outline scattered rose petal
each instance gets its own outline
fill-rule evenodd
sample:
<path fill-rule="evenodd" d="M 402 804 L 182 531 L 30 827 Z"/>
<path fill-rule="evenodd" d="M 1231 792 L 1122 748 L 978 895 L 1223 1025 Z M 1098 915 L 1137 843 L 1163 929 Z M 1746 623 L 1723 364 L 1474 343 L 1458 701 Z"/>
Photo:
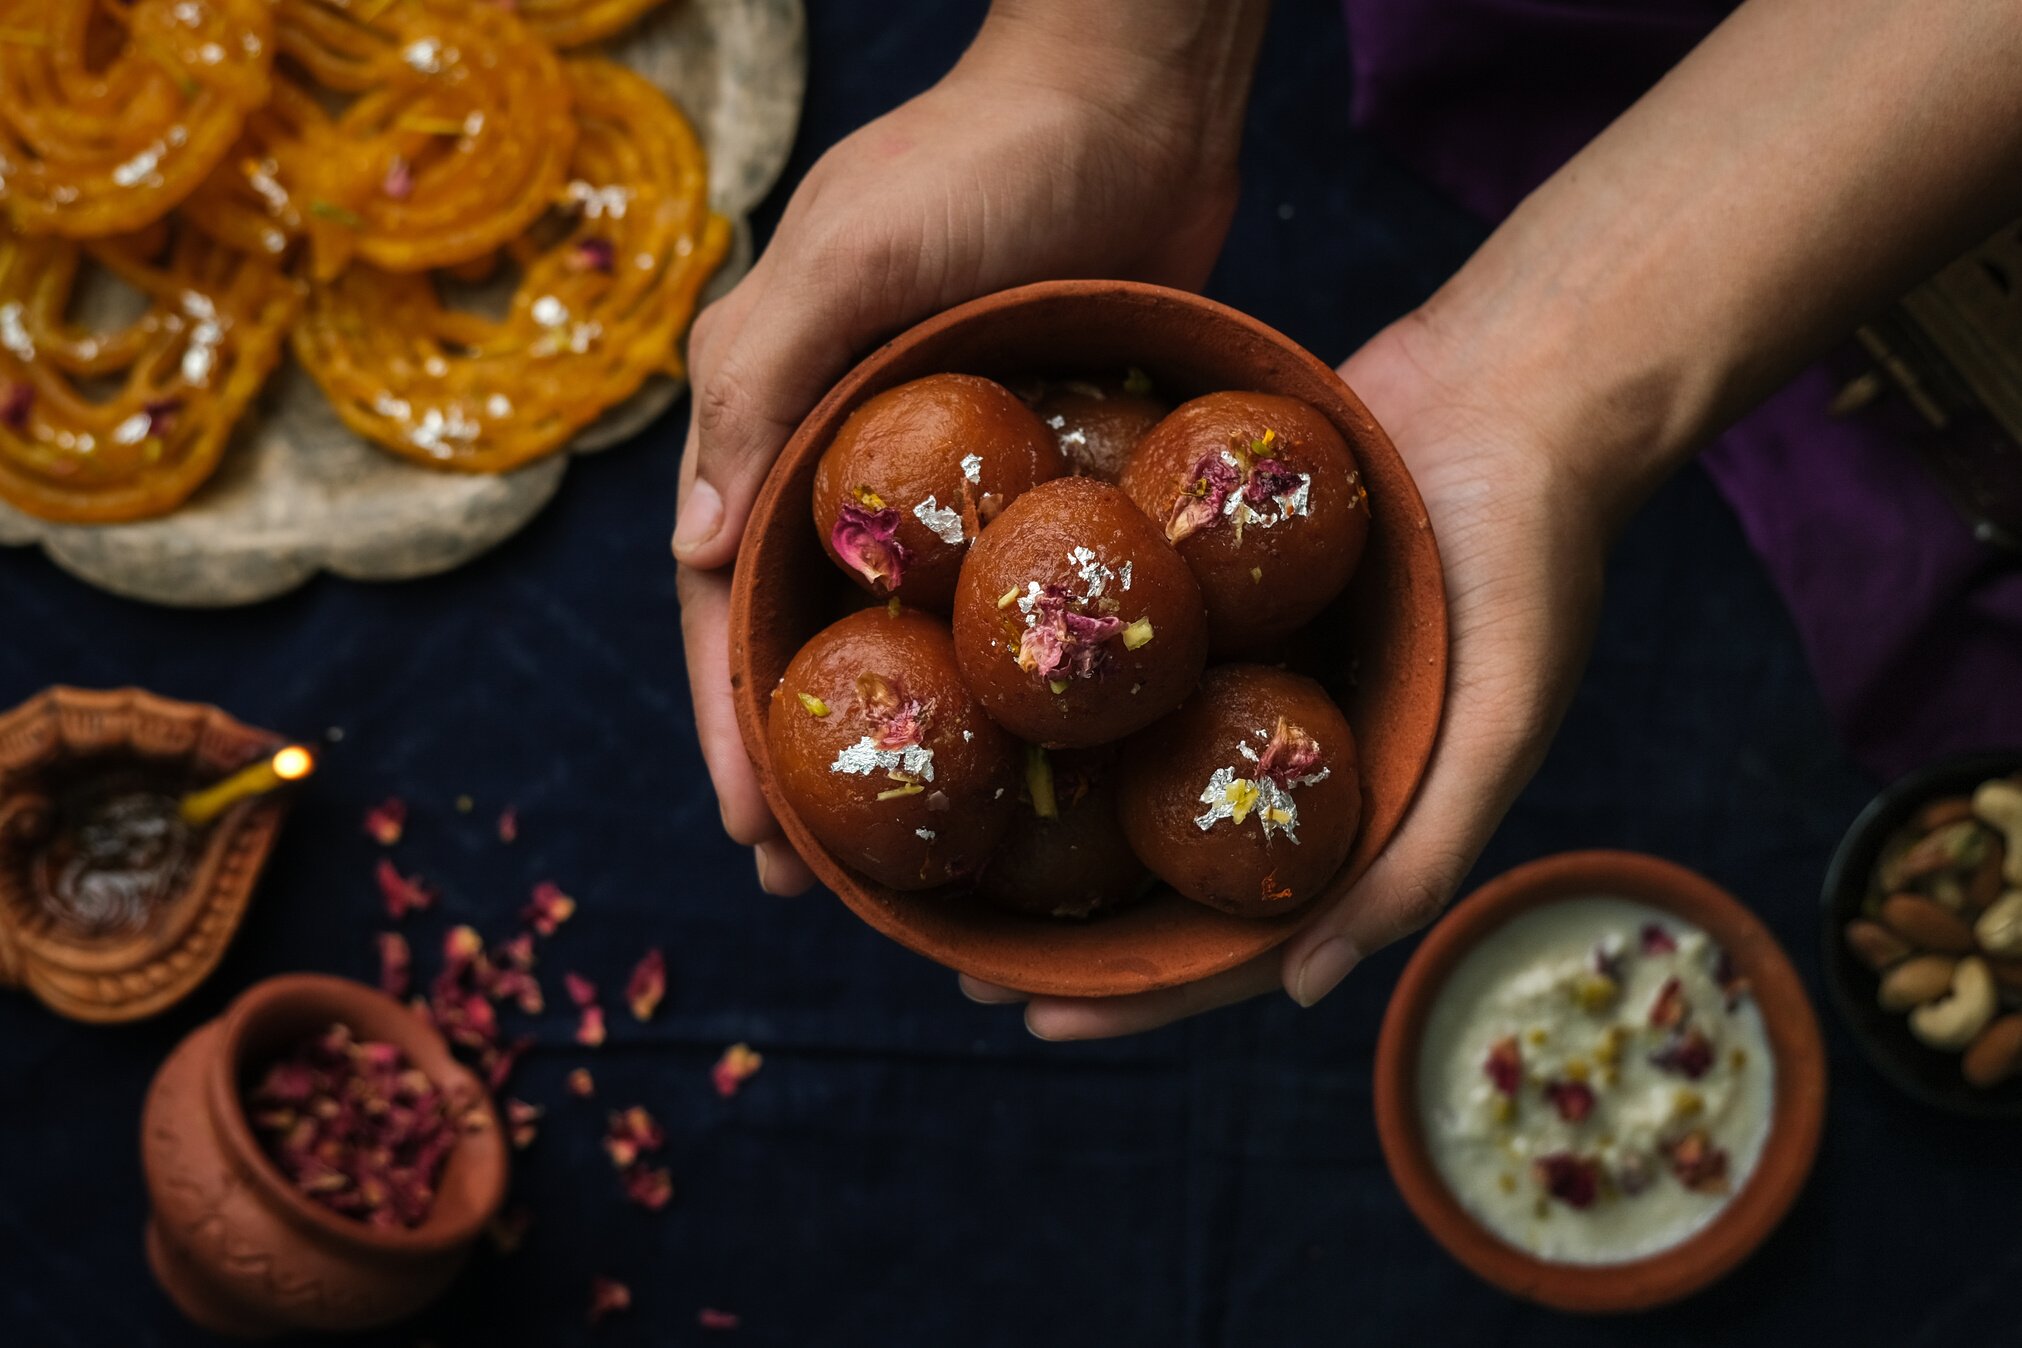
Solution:
<path fill-rule="evenodd" d="M 522 932 L 494 947 L 492 954 L 494 962 L 501 967 L 507 967 L 525 972 L 532 969 L 536 962 L 536 953 L 531 933 Z"/>
<path fill-rule="evenodd" d="M 1662 1047 L 1650 1057 L 1650 1062 L 1661 1070 L 1682 1075 L 1691 1080 L 1700 1079 L 1710 1068 L 1714 1058 L 1713 1045 L 1706 1035 L 1696 1027 L 1689 1027 L 1670 1037 Z"/>
<path fill-rule="evenodd" d="M 1725 1008 L 1732 1012 L 1751 989 L 1750 981 L 1738 972 L 1728 951 L 1723 948 L 1717 951 L 1714 972 L 1715 979 L 1725 994 Z"/>
<path fill-rule="evenodd" d="M 763 1057 L 741 1041 L 729 1047 L 712 1069 L 712 1080 L 716 1091 L 722 1098 L 729 1098 L 736 1095 L 744 1082 L 757 1072 L 763 1064 Z"/>
<path fill-rule="evenodd" d="M 1187 476 L 1187 483 L 1167 511 L 1166 532 L 1169 541 L 1178 544 L 1194 533 L 1212 525 L 1220 519 L 1228 497 L 1240 484 L 1240 471 L 1226 452 L 1215 450 L 1201 456 Z"/>
<path fill-rule="evenodd" d="M 536 1137 L 536 1124 L 545 1112 L 543 1108 L 515 1098 L 508 1098 L 505 1103 L 505 1112 L 510 1140 L 516 1149 L 525 1149 Z"/>
<path fill-rule="evenodd" d="M 631 1293 L 628 1285 L 600 1275 L 593 1278 L 591 1284 L 588 1323 L 595 1326 L 612 1313 L 628 1309 L 632 1303 Z"/>
<path fill-rule="evenodd" d="M 1542 1157 L 1533 1162 L 1532 1173 L 1547 1195 L 1575 1209 L 1585 1209 L 1593 1204 L 1599 1192 L 1599 1168 L 1596 1162 L 1563 1151 Z"/>
<path fill-rule="evenodd" d="M 841 561 L 872 583 L 882 582 L 888 592 L 900 588 L 908 551 L 895 537 L 901 513 L 894 507 L 871 510 L 858 505 L 845 503 L 831 530 L 830 541 Z"/>
<path fill-rule="evenodd" d="M 368 809 L 364 817 L 363 826 L 366 833 L 382 846 L 390 847 L 398 843 L 402 838 L 407 817 L 407 807 L 404 801 L 397 797 L 390 797 L 379 804 Z"/>
<path fill-rule="evenodd" d="M 451 928 L 445 935 L 444 946 L 445 974 L 460 973 L 469 968 L 482 957 L 484 948 L 482 939 L 475 929 L 466 924 L 460 924 Z"/>
<path fill-rule="evenodd" d="M 736 1331 L 741 1325 L 741 1317 L 734 1313 L 706 1307 L 699 1310 L 697 1318 L 699 1327 L 706 1330 L 717 1331 Z"/>
<path fill-rule="evenodd" d="M 665 990 L 665 965 L 661 951 L 657 947 L 649 949 L 634 968 L 628 982 L 627 999 L 633 1016 L 639 1023 L 649 1021 L 663 998 Z"/>
<path fill-rule="evenodd" d="M 564 984 L 572 1004 L 579 1008 L 588 1007 L 595 1003 L 597 996 L 597 987 L 592 981 L 573 971 L 564 974 Z"/>
<path fill-rule="evenodd" d="M 1521 1082 L 1521 1050 L 1515 1036 L 1506 1036 L 1491 1045 L 1483 1069 L 1498 1093 L 1506 1097 L 1515 1097 Z"/>
<path fill-rule="evenodd" d="M 487 1227 L 487 1235 L 494 1249 L 502 1256 L 511 1255 L 519 1249 L 532 1223 L 532 1211 L 523 1205 L 517 1205 L 493 1218 Z"/>
<path fill-rule="evenodd" d="M 625 1195 L 630 1202 L 653 1211 L 663 1210 L 674 1196 L 670 1172 L 666 1168 L 635 1165 L 625 1170 L 621 1177 Z"/>
<path fill-rule="evenodd" d="M 606 1026 L 602 1007 L 591 1005 L 582 1008 L 581 1015 L 575 1037 L 579 1044 L 592 1047 L 599 1046 L 605 1042 L 606 1034 Z"/>
<path fill-rule="evenodd" d="M 418 876 L 403 876 L 389 858 L 381 857 L 374 870 L 386 911 L 391 919 L 398 921 L 404 918 L 408 913 L 428 909 L 433 903 L 437 892 Z"/>
<path fill-rule="evenodd" d="M 1593 972 L 1619 985 L 1624 975 L 1624 963 L 1627 945 L 1619 933 L 1611 933 L 1595 945 L 1591 957 L 1591 964 Z"/>
<path fill-rule="evenodd" d="M 509 805 L 502 810 L 497 822 L 497 836 L 502 843 L 510 844 L 516 841 L 519 835 L 518 813 L 515 807 Z"/>
<path fill-rule="evenodd" d="M 484 1071 L 489 1089 L 496 1094 L 503 1089 L 518 1061 L 531 1048 L 533 1041 L 530 1037 L 522 1037 L 502 1048 L 490 1048 L 480 1055 L 480 1064 Z"/>
<path fill-rule="evenodd" d="M 1270 778 L 1282 787 L 1288 788 L 1319 771 L 1324 757 L 1319 745 L 1305 730 L 1281 716 L 1277 719 L 1275 731 L 1258 761 L 1258 776 Z"/>
<path fill-rule="evenodd" d="M 609 1115 L 604 1143 L 606 1151 L 614 1166 L 622 1170 L 631 1167 L 645 1154 L 658 1151 L 665 1143 L 664 1130 L 644 1107 L 636 1105 Z"/>
<path fill-rule="evenodd" d="M 1126 623 L 1116 615 L 1090 616 L 1074 607 L 1083 601 L 1060 585 L 1050 583 L 1029 599 L 1028 624 L 1021 635 L 1016 661 L 1021 669 L 1043 678 L 1093 678 L 1107 671 L 1116 658 L 1108 642 L 1124 632 Z"/>
<path fill-rule="evenodd" d="M 1725 1192 L 1728 1187 L 1728 1155 L 1725 1150 L 1712 1146 L 1705 1130 L 1695 1130 L 1665 1146 L 1666 1154 L 1674 1175 L 1689 1189 L 1698 1192 L 1712 1193 Z"/>
<path fill-rule="evenodd" d="M 1572 1123 L 1582 1122 L 1590 1115 L 1595 1103 L 1595 1094 L 1587 1083 L 1579 1081 L 1555 1080 L 1546 1083 L 1543 1089 L 1546 1098 L 1553 1106 L 1563 1120 Z"/>
<path fill-rule="evenodd" d="M 1660 924 L 1654 922 L 1643 925 L 1640 932 L 1640 943 L 1641 953 L 1646 956 L 1653 956 L 1675 952 L 1678 948 L 1676 938 Z"/>
<path fill-rule="evenodd" d="M 1273 457 L 1257 461 L 1243 489 L 1243 501 L 1255 507 L 1261 507 L 1274 501 L 1278 497 L 1288 495 L 1299 487 L 1303 475 L 1284 462 Z"/>
<path fill-rule="evenodd" d="M 17 432 L 26 428 L 36 397 L 35 387 L 24 381 L 16 381 L 5 385 L 4 391 L 0 391 L 0 425 Z"/>
<path fill-rule="evenodd" d="M 898 750 L 919 744 L 924 736 L 927 708 L 918 700 L 907 696 L 901 686 L 875 673 L 866 672 L 859 675 L 855 684 L 860 711 L 873 728 L 873 741 L 879 749 Z"/>
<path fill-rule="evenodd" d="M 570 1093 L 579 1098 L 589 1098 L 594 1095 L 595 1087 L 592 1075 L 587 1068 L 576 1068 L 569 1072 L 566 1079 L 566 1086 Z"/>
<path fill-rule="evenodd" d="M 1689 1003 L 1684 995 L 1680 979 L 1672 975 L 1661 987 L 1651 1006 L 1648 1016 L 1648 1024 L 1658 1028 L 1674 1028 L 1683 1023 L 1690 1011 Z"/>
<path fill-rule="evenodd" d="M 382 991 L 396 998 L 406 997 L 410 987 L 412 961 L 410 947 L 405 937 L 397 932 L 380 932 L 376 937 L 379 961 L 379 986 Z"/>
<path fill-rule="evenodd" d="M 575 912 L 577 902 L 552 882 L 544 881 L 534 885 L 530 903 L 521 911 L 520 920 L 544 937 L 552 936 L 562 923 L 568 920 Z"/>

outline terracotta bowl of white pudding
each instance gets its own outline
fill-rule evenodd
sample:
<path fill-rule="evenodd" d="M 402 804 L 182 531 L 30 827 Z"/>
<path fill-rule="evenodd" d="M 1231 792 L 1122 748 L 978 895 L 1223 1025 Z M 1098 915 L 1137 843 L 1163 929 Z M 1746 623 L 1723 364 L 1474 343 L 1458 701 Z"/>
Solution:
<path fill-rule="evenodd" d="M 1472 1272 L 1513 1296 L 1568 1311 L 1622 1313 L 1685 1298 L 1731 1271 L 1769 1236 L 1799 1194 L 1816 1154 L 1824 1118 L 1825 1060 L 1817 1021 L 1796 972 L 1768 929 L 1733 897 L 1700 875 L 1655 856 L 1593 850 L 1545 858 L 1498 876 L 1454 907 L 1421 942 L 1392 995 L 1379 1038 L 1374 1087 L 1377 1126 L 1388 1166 L 1408 1205 L 1437 1241 Z"/>

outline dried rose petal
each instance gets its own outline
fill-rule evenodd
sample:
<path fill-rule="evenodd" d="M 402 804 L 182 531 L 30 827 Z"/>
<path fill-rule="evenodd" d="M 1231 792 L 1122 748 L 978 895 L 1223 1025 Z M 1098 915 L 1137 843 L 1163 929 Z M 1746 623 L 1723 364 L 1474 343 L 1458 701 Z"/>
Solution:
<path fill-rule="evenodd" d="M 182 398 L 153 399 L 143 404 L 143 412 L 147 419 L 147 435 L 151 437 L 165 437 L 173 433 L 177 422 L 177 418 L 184 405 Z"/>
<path fill-rule="evenodd" d="M 522 909 L 520 920 L 544 937 L 551 937 L 562 923 L 569 919 L 575 912 L 577 902 L 552 882 L 544 881 L 534 886 L 529 904 Z"/>
<path fill-rule="evenodd" d="M 571 245 L 567 257 L 568 270 L 580 273 L 610 274 L 614 269 L 616 250 L 612 240 L 599 236 L 587 236 L 576 241 Z"/>
<path fill-rule="evenodd" d="M 1595 1103 L 1595 1093 L 1586 1082 L 1554 1079 L 1543 1086 L 1544 1095 L 1565 1122 L 1581 1123 L 1590 1115 Z"/>
<path fill-rule="evenodd" d="M 1318 772 L 1324 763 L 1320 746 L 1305 730 L 1280 716 L 1270 740 L 1258 761 L 1258 776 L 1270 778 L 1282 787 L 1288 788 L 1297 782 Z"/>
<path fill-rule="evenodd" d="M 7 383 L 0 392 L 0 425 L 17 432 L 25 429 L 36 398 L 36 391 L 33 385 L 22 381 Z"/>
<path fill-rule="evenodd" d="M 1711 1067 L 1714 1057 L 1713 1045 L 1706 1035 L 1696 1027 L 1691 1027 L 1672 1036 L 1648 1061 L 1661 1070 L 1682 1075 L 1692 1080 L 1700 1079 Z"/>
<path fill-rule="evenodd" d="M 1732 1012 L 1751 989 L 1751 981 L 1739 973 L 1726 949 L 1722 948 L 1717 951 L 1714 972 L 1715 979 L 1725 994 L 1725 1008 Z"/>
<path fill-rule="evenodd" d="M 1709 1193 L 1725 1192 L 1728 1187 L 1728 1155 L 1725 1150 L 1712 1146 L 1705 1130 L 1695 1130 L 1666 1146 L 1665 1151 L 1673 1173 L 1690 1190 Z"/>
<path fill-rule="evenodd" d="M 1644 925 L 1640 930 L 1640 952 L 1647 957 L 1676 952 L 1678 947 L 1676 939 L 1669 931 L 1660 924 L 1652 922 Z"/>
<path fill-rule="evenodd" d="M 510 1140 L 516 1149 L 525 1149 L 536 1137 L 536 1124 L 545 1112 L 543 1108 L 515 1098 L 508 1098 L 504 1107 Z"/>
<path fill-rule="evenodd" d="M 592 1278 L 588 1316 L 588 1323 L 595 1326 L 612 1313 L 628 1309 L 632 1303 L 631 1293 L 628 1285 L 600 1275 Z"/>
<path fill-rule="evenodd" d="M 575 1036 L 576 1042 L 582 1045 L 593 1047 L 603 1044 L 606 1038 L 606 1026 L 602 1008 L 595 1005 L 583 1007 Z"/>
<path fill-rule="evenodd" d="M 717 1309 L 704 1307 L 698 1311 L 697 1320 L 699 1328 L 715 1331 L 735 1331 L 741 1326 L 741 1318 L 737 1314 Z"/>
<path fill-rule="evenodd" d="M 382 846 L 392 847 L 402 839 L 408 811 L 405 802 L 397 797 L 391 797 L 366 811 L 363 822 L 364 831 Z"/>
<path fill-rule="evenodd" d="M 666 985 L 664 958 L 657 947 L 648 950 L 635 967 L 628 981 L 627 1000 L 635 1020 L 643 1023 L 649 1021 L 663 998 Z"/>
<path fill-rule="evenodd" d="M 533 1041 L 531 1037 L 521 1037 L 505 1047 L 491 1049 L 482 1054 L 480 1060 L 484 1070 L 488 1087 L 494 1094 L 502 1090 L 521 1057 L 532 1047 Z"/>
<path fill-rule="evenodd" d="M 1059 585 L 1048 585 L 1032 600 L 1029 624 L 1022 634 L 1016 660 L 1020 668 L 1041 677 L 1091 678 L 1105 671 L 1115 655 L 1105 643 L 1122 634 L 1127 624 L 1116 616 L 1091 617 L 1076 610 L 1077 598 Z"/>
<path fill-rule="evenodd" d="M 498 818 L 496 828 L 500 842 L 509 844 L 516 841 L 519 833 L 517 808 L 509 805 L 503 809 Z"/>
<path fill-rule="evenodd" d="M 445 964 L 444 975 L 452 976 L 472 967 L 483 956 L 484 950 L 482 939 L 475 929 L 466 924 L 458 924 L 450 929 L 445 935 L 443 948 Z"/>
<path fill-rule="evenodd" d="M 1202 456 L 1187 476 L 1188 485 L 1175 499 L 1167 514 L 1166 533 L 1169 541 L 1177 544 L 1201 529 L 1213 525 L 1220 517 L 1228 497 L 1240 484 L 1240 472 L 1224 452 L 1217 450 Z"/>
<path fill-rule="evenodd" d="M 576 972 L 570 971 L 564 974 L 564 984 L 571 1002 L 578 1008 L 588 1007 L 596 1003 L 597 989 L 594 983 Z"/>
<path fill-rule="evenodd" d="M 876 747 L 889 750 L 908 748 L 922 741 L 931 707 L 905 695 L 902 687 L 876 673 L 864 672 L 855 680 L 860 712 L 873 728 Z"/>
<path fill-rule="evenodd" d="M 1619 934 L 1611 934 L 1595 945 L 1591 955 L 1591 966 L 1593 971 L 1619 986 L 1624 976 L 1625 944 Z"/>
<path fill-rule="evenodd" d="M 1672 975 L 1661 987 L 1649 1010 L 1648 1023 L 1656 1028 L 1673 1028 L 1683 1023 L 1690 1012 L 1690 1005 L 1684 995 L 1680 978 Z"/>
<path fill-rule="evenodd" d="M 758 1071 L 763 1063 L 763 1057 L 741 1041 L 727 1048 L 712 1070 L 712 1079 L 715 1090 L 722 1098 L 729 1098 L 737 1094 L 743 1083 Z"/>
<path fill-rule="evenodd" d="M 413 193 L 414 176 L 411 164 L 403 155 L 395 154 L 390 159 L 381 184 L 382 195 L 393 201 L 407 201 Z"/>
<path fill-rule="evenodd" d="M 375 875 L 387 913 L 395 922 L 403 919 L 408 913 L 428 909 L 436 898 L 436 891 L 418 876 L 403 876 L 389 858 L 381 857 L 375 869 Z"/>
<path fill-rule="evenodd" d="M 658 1151 L 665 1143 L 664 1130 L 644 1107 L 636 1105 L 609 1115 L 604 1147 L 614 1166 L 622 1170 L 634 1165 L 642 1154 Z"/>
<path fill-rule="evenodd" d="M 397 932 L 380 932 L 376 937 L 380 969 L 379 986 L 382 991 L 396 998 L 405 997 L 410 987 L 412 962 L 410 947 L 405 937 Z"/>
<path fill-rule="evenodd" d="M 1245 502 L 1254 507 L 1262 506 L 1292 492 L 1299 487 L 1303 475 L 1281 460 L 1271 458 L 1258 461 L 1252 469 L 1242 493 Z"/>
<path fill-rule="evenodd" d="M 492 948 L 491 956 L 496 965 L 521 971 L 530 971 L 536 963 L 536 954 L 532 933 L 522 932 Z"/>
<path fill-rule="evenodd" d="M 511 1001 L 525 1015 L 539 1015 L 545 1010 L 545 999 L 538 980 L 526 971 L 514 968 L 503 968 L 495 971 L 485 992 L 493 1001 Z"/>
<path fill-rule="evenodd" d="M 888 593 L 901 587 L 904 567 L 909 560 L 908 550 L 895 538 L 901 517 L 897 507 L 874 510 L 845 502 L 831 530 L 830 542 L 840 560 L 872 583 L 882 582 Z"/>
<path fill-rule="evenodd" d="M 494 1217 L 487 1226 L 486 1233 L 494 1249 L 502 1256 L 511 1255 L 519 1249 L 532 1223 L 532 1211 L 523 1205 L 518 1205 Z"/>
<path fill-rule="evenodd" d="M 666 1168 L 635 1165 L 622 1172 L 621 1179 L 626 1198 L 634 1204 L 655 1211 L 663 1210 L 674 1196 L 670 1172 Z"/>
<path fill-rule="evenodd" d="M 1593 1204 L 1599 1193 L 1599 1167 L 1595 1161 L 1561 1151 L 1539 1158 L 1532 1165 L 1532 1174 L 1548 1196 L 1576 1209 L 1585 1209 Z"/>
<path fill-rule="evenodd" d="M 1497 1092 L 1506 1097 L 1515 1097 L 1521 1083 L 1521 1050 L 1515 1036 L 1507 1036 L 1492 1043 L 1483 1068 Z"/>
<path fill-rule="evenodd" d="M 571 1094 L 579 1098 L 589 1098 L 594 1095 L 595 1089 L 594 1080 L 589 1070 L 585 1068 L 576 1068 L 568 1073 L 566 1079 L 566 1087 Z"/>

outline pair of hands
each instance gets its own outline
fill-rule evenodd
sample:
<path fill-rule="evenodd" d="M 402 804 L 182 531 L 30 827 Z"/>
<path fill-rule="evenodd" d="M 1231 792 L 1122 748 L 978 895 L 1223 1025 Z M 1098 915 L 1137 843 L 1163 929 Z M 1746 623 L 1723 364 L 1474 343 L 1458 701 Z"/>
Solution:
<path fill-rule="evenodd" d="M 1236 194 L 1233 136 L 1177 130 L 1162 139 L 1100 96 L 964 66 L 927 93 L 855 133 L 822 157 L 793 196 L 774 239 L 749 276 L 697 320 L 689 347 L 694 393 L 675 537 L 684 640 L 701 743 L 730 837 L 754 848 L 761 885 L 782 895 L 808 888 L 813 876 L 782 839 L 761 795 L 734 721 L 728 677 L 728 569 L 760 483 L 799 420 L 861 354 L 910 323 L 977 295 L 1048 277 L 1121 277 L 1197 289 L 1205 280 L 1227 229 Z M 1112 999 L 1035 998 L 1024 1011 L 1031 1032 L 1050 1040 L 1134 1033 L 1279 987 L 1307 1007 L 1333 989 L 1361 957 L 1425 925 L 1444 907 L 1543 752 L 1577 680 L 1598 599 L 1604 538 L 1595 491 L 1524 431 L 1521 388 L 1500 389 L 1471 334 L 1447 330 L 1429 308 L 1398 321 L 1350 358 L 1340 371 L 1395 440 L 1418 484 L 1440 546 L 1450 607 L 1452 658 L 1445 722 L 1419 794 L 1400 831 L 1356 887 L 1313 917 L 1285 947 L 1215 977 L 1172 989 Z M 1023 995 L 963 978 L 972 1000 L 1017 1003 Z"/>

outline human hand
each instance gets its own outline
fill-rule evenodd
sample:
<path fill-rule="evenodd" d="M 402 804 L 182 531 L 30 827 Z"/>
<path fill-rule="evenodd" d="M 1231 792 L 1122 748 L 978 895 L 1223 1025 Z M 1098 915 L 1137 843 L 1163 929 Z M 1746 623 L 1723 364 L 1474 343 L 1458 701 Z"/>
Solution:
<path fill-rule="evenodd" d="M 758 487 L 799 420 L 862 353 L 904 326 L 976 295 L 1048 277 L 1122 277 L 1192 288 L 1206 280 L 1235 201 L 1235 153 L 1245 81 L 1133 50 L 1107 62 L 1058 48 L 1063 40 L 1035 24 L 994 17 L 967 56 L 941 84 L 842 141 L 819 161 L 793 195 L 772 243 L 746 278 L 698 318 L 689 344 L 694 394 L 675 539 L 685 649 L 700 740 L 730 837 L 755 848 L 760 883 L 773 893 L 795 893 L 813 883 L 807 867 L 782 839 L 758 787 L 734 720 L 728 669 L 729 571 Z M 1230 59 L 1226 43 L 1211 56 L 1218 67 Z M 1107 80 L 1086 80 L 1090 68 L 1107 70 Z"/>
<path fill-rule="evenodd" d="M 1515 796 L 1540 763 L 1583 666 L 1600 592 L 1609 504 L 1523 432 L 1516 400 L 1455 373 L 1470 368 L 1421 313 L 1386 329 L 1341 367 L 1341 373 L 1391 435 L 1414 476 L 1439 544 L 1448 596 L 1451 646 L 1448 696 L 1438 740 L 1422 785 L 1397 834 L 1354 887 L 1316 912 L 1286 945 L 1214 977 L 1168 989 L 1113 998 L 1035 998 L 1025 1008 L 1026 1025 L 1042 1039 L 1081 1039 L 1139 1032 L 1279 988 L 1308 1007 L 1332 990 L 1359 959 L 1429 923 L 1445 907 Z M 1024 996 L 964 976 L 962 990 L 975 1001 L 1018 1002 Z"/>

